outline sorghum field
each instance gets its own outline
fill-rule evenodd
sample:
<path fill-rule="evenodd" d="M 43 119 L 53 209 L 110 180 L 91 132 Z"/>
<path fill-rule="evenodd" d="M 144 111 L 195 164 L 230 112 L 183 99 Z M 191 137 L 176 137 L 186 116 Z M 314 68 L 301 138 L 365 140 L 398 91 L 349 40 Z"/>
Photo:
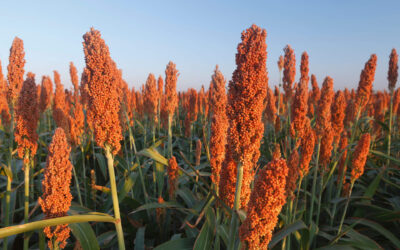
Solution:
<path fill-rule="evenodd" d="M 255 24 L 241 33 L 241 42 L 237 45 L 236 66 L 231 81 L 227 82 L 217 66 L 210 74 L 210 88 L 177 92 L 180 66 L 168 61 L 164 75 L 149 74 L 146 83 L 139 89 L 129 88 L 99 31 L 92 28 L 83 37 L 83 51 L 86 65 L 80 78 L 74 65 L 70 62 L 70 77 L 73 89 L 65 89 L 56 70 L 53 76 L 40 76 L 24 71 L 25 55 L 23 41 L 16 36 L 11 46 L 8 65 L 0 71 L 0 98 L 1 120 L 0 143 L 0 187 L 1 205 L 0 244 L 4 250 L 13 249 L 210 249 L 400 249 L 400 89 L 396 87 L 398 75 L 398 56 L 395 49 L 388 51 L 388 57 L 377 59 L 376 54 L 366 55 L 365 66 L 361 71 L 357 89 L 334 90 L 334 78 L 317 79 L 310 73 L 307 52 L 295 55 L 295 51 L 287 44 L 274 69 L 266 69 L 267 52 L 266 31 Z M 373 89 L 376 66 L 378 62 L 387 66 L 387 89 L 379 92 Z M 278 83 L 267 79 L 270 70 L 279 70 L 281 78 Z M 296 60 L 301 60 L 300 69 L 295 68 Z"/>

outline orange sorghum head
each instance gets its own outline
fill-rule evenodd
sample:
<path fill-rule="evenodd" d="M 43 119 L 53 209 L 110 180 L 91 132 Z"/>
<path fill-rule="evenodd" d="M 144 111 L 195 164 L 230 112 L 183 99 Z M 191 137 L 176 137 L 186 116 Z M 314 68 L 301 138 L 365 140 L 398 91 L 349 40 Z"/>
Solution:
<path fill-rule="evenodd" d="M 310 97 L 311 97 L 311 99 L 315 104 L 318 103 L 319 100 L 321 96 L 321 94 L 316 77 L 313 73 L 311 76 L 312 93 Z"/>
<path fill-rule="evenodd" d="M 302 84 L 300 83 L 305 82 L 307 86 L 307 90 L 308 89 L 309 79 L 309 57 L 307 53 L 308 52 L 303 52 L 301 59 L 300 71 L 301 75 L 299 84 Z"/>
<path fill-rule="evenodd" d="M 283 71 L 282 70 L 284 66 L 284 59 L 282 55 L 281 54 L 277 63 L 279 71 Z"/>
<path fill-rule="evenodd" d="M 197 107 L 199 115 L 202 115 L 204 110 L 205 99 L 205 95 L 204 84 L 203 86 L 202 84 L 201 89 L 198 93 L 197 103 L 198 109 Z"/>
<path fill-rule="evenodd" d="M 343 175 L 343 178 L 342 183 L 344 183 L 345 182 L 347 167 L 346 163 L 347 153 L 348 140 L 347 133 L 345 132 L 343 132 L 340 141 L 338 151 L 341 155 L 338 165 L 338 175 L 337 182 L 339 185 L 341 176 Z"/>
<path fill-rule="evenodd" d="M 334 135 L 334 142 L 335 144 L 339 143 L 340 135 L 342 133 L 344 126 L 344 120 L 346 112 L 346 106 L 347 106 L 344 94 L 341 90 L 337 91 L 334 98 L 334 102 L 332 104 L 331 112 L 332 118 L 331 116 L 332 122 L 331 122 Z"/>
<path fill-rule="evenodd" d="M 397 114 L 398 109 L 400 104 L 400 88 L 399 88 L 394 92 L 393 99 L 393 114 Z"/>
<path fill-rule="evenodd" d="M 267 249 L 269 243 L 272 237 L 272 233 L 278 221 L 278 216 L 283 206 L 286 202 L 286 180 L 288 173 L 288 167 L 285 160 L 280 158 L 277 158 L 268 163 L 264 168 L 260 170 L 255 180 L 253 192 L 252 190 L 247 211 L 247 217 L 239 229 L 240 240 L 246 244 L 247 249 L 252 250 Z"/>
<path fill-rule="evenodd" d="M 82 137 L 84 132 L 85 124 L 84 125 L 85 119 L 82 105 L 79 101 L 75 103 L 75 105 L 72 113 L 73 114 L 68 116 L 69 127 L 70 129 L 70 134 L 71 144 L 75 146 L 77 145 L 81 145 L 82 141 Z"/>
<path fill-rule="evenodd" d="M 351 173 L 351 182 L 355 182 L 363 173 L 369 151 L 370 143 L 370 133 L 366 133 L 361 136 L 353 153 L 352 158 L 351 164 L 352 168 Z"/>
<path fill-rule="evenodd" d="M 59 73 L 56 71 L 54 71 L 54 80 L 56 88 L 55 89 L 54 101 L 53 112 L 53 116 L 56 123 L 57 127 L 61 127 L 66 131 L 70 130 L 66 128 L 68 127 L 68 125 L 66 108 L 65 95 L 63 84 L 61 82 Z"/>
<path fill-rule="evenodd" d="M 43 76 L 42 79 L 40 96 L 40 100 L 39 105 L 40 113 L 42 113 L 47 109 L 51 107 L 52 100 L 53 96 L 53 85 L 51 80 L 50 77 L 46 76 Z"/>
<path fill-rule="evenodd" d="M 154 75 L 150 73 L 146 81 L 145 87 L 144 102 L 145 112 L 148 116 L 150 120 L 154 122 L 156 124 L 158 121 L 157 115 L 158 97 L 157 83 Z"/>
<path fill-rule="evenodd" d="M 283 86 L 285 93 L 286 100 L 290 100 L 292 96 L 292 91 L 293 93 L 292 86 L 293 84 L 295 79 L 296 69 L 295 67 L 296 61 L 294 52 L 290 45 L 287 45 L 284 49 L 285 54 L 284 61 L 283 82 Z"/>
<path fill-rule="evenodd" d="M 121 78 L 120 73 L 116 67 L 110 56 L 109 49 L 102 38 L 100 32 L 92 28 L 83 36 L 84 40 L 83 44 L 84 48 L 86 66 L 85 73 L 88 95 L 88 112 L 93 124 L 95 139 L 97 144 L 101 147 L 106 148 L 107 146 L 111 147 L 112 153 L 115 155 L 120 149 L 120 142 L 122 139 L 122 135 L 119 117 L 120 104 L 118 95 L 118 91 Z"/>
<path fill-rule="evenodd" d="M 305 80 L 300 82 L 296 90 L 293 103 L 292 104 L 292 113 L 291 132 L 291 136 L 294 137 L 302 137 L 307 116 L 308 108 L 308 81 L 306 82 Z"/>
<path fill-rule="evenodd" d="M 265 110 L 265 114 L 266 120 L 270 123 L 274 125 L 275 124 L 277 108 L 276 107 L 276 101 L 275 96 L 272 90 L 268 86 L 267 93 L 267 98 Z M 278 132 L 277 130 L 276 132 Z"/>
<path fill-rule="evenodd" d="M 330 161 L 331 153 L 332 153 L 334 136 L 332 127 L 331 116 L 331 107 L 334 95 L 333 86 L 333 79 L 328 76 L 325 79 L 321 91 L 321 95 L 320 99 L 318 103 L 317 111 L 316 126 L 316 132 L 319 139 L 321 140 L 320 155 L 319 163 L 323 166 L 323 170 L 327 170 L 327 166 Z"/>
<path fill-rule="evenodd" d="M 162 77 L 161 74 L 158 78 L 157 83 L 157 88 L 159 100 L 161 100 L 162 94 L 163 96 L 164 82 Z"/>
<path fill-rule="evenodd" d="M 360 78 L 359 84 L 357 90 L 357 94 L 355 100 L 356 108 L 355 112 L 362 112 L 365 107 L 369 101 L 372 90 L 375 73 L 377 62 L 377 56 L 373 53 L 370 58 L 365 65 L 365 66 L 361 73 Z"/>
<path fill-rule="evenodd" d="M 299 166 L 300 161 L 298 152 L 296 148 L 291 152 L 291 153 L 288 160 L 288 174 L 286 180 L 286 196 L 291 199 L 293 200 L 295 198 L 294 194 L 293 194 L 296 189 L 297 185 L 296 185 L 299 174 L 300 171 Z"/>
<path fill-rule="evenodd" d="M 331 125 L 328 126 L 330 127 L 326 127 L 326 128 L 320 139 L 321 139 L 320 153 L 319 164 L 323 166 L 322 170 L 325 171 L 328 169 L 328 164 L 329 164 L 332 153 L 333 146 L 334 136 L 333 130 Z"/>
<path fill-rule="evenodd" d="M 167 66 L 165 72 L 166 75 L 165 80 L 165 91 L 166 101 L 165 103 L 166 107 L 165 107 L 167 111 L 170 116 L 174 116 L 173 115 L 178 104 L 178 101 L 176 89 L 177 79 L 179 75 L 177 68 L 176 70 L 176 65 L 171 61 L 170 61 Z"/>
<path fill-rule="evenodd" d="M 8 72 L 7 78 L 9 83 L 8 88 L 7 98 L 10 104 L 14 105 L 17 100 L 23 84 L 24 80 L 23 78 L 24 76 L 25 55 L 23 42 L 19 37 L 15 37 L 12 44 L 11 49 L 10 47 L 9 63 L 7 68 Z"/>
<path fill-rule="evenodd" d="M 331 106 L 333 99 L 334 95 L 333 86 L 333 79 L 328 76 L 327 76 L 324 81 L 323 86 L 321 90 L 321 96 L 318 102 L 317 113 L 316 124 L 316 128 L 317 136 L 320 137 L 325 133 L 326 129 L 331 128 Z"/>
<path fill-rule="evenodd" d="M 235 197 L 236 182 L 237 174 L 237 165 L 235 161 L 232 156 L 232 154 L 228 147 L 229 146 L 226 146 L 225 157 L 223 162 L 221 166 L 220 175 L 219 190 L 219 194 L 221 198 L 225 203 L 225 204 L 231 208 L 233 208 L 234 201 Z"/>
<path fill-rule="evenodd" d="M 393 92 L 394 88 L 395 88 L 398 76 L 398 55 L 396 49 L 393 48 L 391 52 L 389 62 L 388 77 L 389 85 L 388 85 L 390 92 Z"/>
<path fill-rule="evenodd" d="M 202 144 L 200 139 L 197 139 L 196 142 L 195 160 L 195 164 L 196 166 L 200 165 L 201 154 L 202 148 Z"/>
<path fill-rule="evenodd" d="M 15 121 L 16 127 L 14 132 L 15 136 L 15 140 L 18 145 L 18 156 L 23 159 L 27 152 L 31 158 L 36 154 L 37 146 L 38 135 L 36 131 L 37 126 L 39 117 L 39 114 L 37 102 L 37 90 L 35 82 L 35 75 L 29 71 L 27 78 L 24 82 L 19 96 L 17 105 L 16 110 L 16 116 Z"/>
<path fill-rule="evenodd" d="M 226 81 L 222 73 L 219 70 L 217 65 L 210 84 L 211 93 L 210 104 L 212 112 L 211 123 L 211 133 L 209 151 L 210 149 L 210 162 L 212 175 L 211 176 L 212 181 L 215 185 L 219 185 L 221 167 L 223 162 L 225 158 L 225 152 L 228 123 L 226 111 L 227 101 L 227 96 L 225 88 Z"/>
<path fill-rule="evenodd" d="M 238 45 L 236 57 L 236 61 L 237 67 L 234 72 L 231 80 L 229 84 L 227 112 L 229 121 L 228 138 L 227 146 L 235 161 L 243 165 L 243 181 L 241 195 L 241 206 L 245 208 L 250 195 L 250 184 L 253 178 L 254 169 L 260 154 L 259 149 L 264 130 L 264 125 L 262 121 L 263 105 L 266 95 L 266 88 L 268 79 L 266 65 L 267 54 L 266 35 L 266 31 L 253 24 L 249 29 L 245 30 L 242 34 L 242 42 Z M 231 185 L 235 185 L 234 181 Z"/>
<path fill-rule="evenodd" d="M 5 126 L 10 126 L 11 116 L 9 112 L 9 108 L 7 100 L 7 84 L 3 74 L 2 71 L 1 60 L 0 63 L 0 109 L 2 124 Z"/>
<path fill-rule="evenodd" d="M 71 81 L 72 82 L 74 89 L 74 94 L 75 100 L 76 102 L 79 95 L 79 84 L 78 73 L 76 68 L 73 63 L 74 62 L 70 62 L 70 70 L 69 68 Z"/>
<path fill-rule="evenodd" d="M 308 174 L 310 161 L 311 161 L 314 150 L 315 144 L 315 133 L 313 129 L 311 127 L 309 117 L 308 119 L 307 117 L 304 131 L 303 136 L 301 139 L 300 148 L 301 156 L 299 166 L 300 172 L 300 176 L 304 177 Z"/>
<path fill-rule="evenodd" d="M 175 191 L 177 187 L 178 183 L 178 165 L 175 157 L 173 155 L 168 161 L 168 166 L 167 170 L 168 174 L 168 180 L 169 190 L 168 188 L 170 200 L 174 200 L 175 195 Z"/>
<path fill-rule="evenodd" d="M 43 196 L 38 200 L 46 219 L 66 216 L 71 205 L 72 197 L 70 190 L 72 165 L 69 159 L 71 149 L 67 141 L 66 135 L 62 128 L 57 128 L 53 137 L 52 142 L 49 147 L 44 176 L 42 183 Z M 69 237 L 70 231 L 67 224 L 65 224 L 52 227 L 45 227 L 44 232 L 49 239 L 49 247 L 52 248 L 52 242 L 51 240 L 54 236 L 56 244 L 60 244 L 60 248 L 64 248 L 66 245 L 66 241 Z"/>

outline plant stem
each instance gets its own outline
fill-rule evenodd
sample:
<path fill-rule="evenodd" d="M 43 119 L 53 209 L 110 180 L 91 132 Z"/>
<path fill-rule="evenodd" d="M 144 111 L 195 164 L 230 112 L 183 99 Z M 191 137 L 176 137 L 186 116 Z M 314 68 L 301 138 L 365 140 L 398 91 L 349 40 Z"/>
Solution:
<path fill-rule="evenodd" d="M 173 114 L 169 114 L 168 117 L 168 157 L 172 157 L 172 118 Z"/>
<path fill-rule="evenodd" d="M 12 164 L 12 156 L 14 137 L 14 105 L 11 103 L 10 107 L 11 119 L 9 131 L 9 144 L 8 167 L 12 174 L 13 173 Z M 9 220 L 10 202 L 11 188 L 11 184 L 12 180 L 9 175 L 8 177 L 7 175 L 7 191 L 6 195 L 5 216 L 5 227 L 9 226 L 10 221 Z M 7 250 L 8 246 L 8 238 L 5 238 L 3 244 L 3 250 Z"/>
<path fill-rule="evenodd" d="M 86 169 L 85 158 L 84 149 L 82 145 L 80 146 L 82 161 L 82 171 L 83 183 L 84 189 L 85 191 L 86 192 L 87 188 L 86 190 Z M 85 206 L 87 206 L 87 197 L 86 193 L 85 192 L 85 198 L 84 196 L 85 203 Z"/>
<path fill-rule="evenodd" d="M 389 121 L 388 142 L 387 151 L 387 155 L 390 156 L 391 150 L 391 139 L 392 127 L 393 105 L 393 91 L 391 91 L 390 107 L 389 114 Z M 386 164 L 387 168 L 386 169 L 388 168 L 390 163 L 390 159 L 388 157 L 387 160 Z"/>
<path fill-rule="evenodd" d="M 10 203 L 11 185 L 12 181 L 11 177 L 7 175 L 7 183 L 6 192 L 5 203 L 6 201 L 5 208 L 5 227 L 8 227 L 9 223 L 9 209 Z M 3 249 L 6 250 L 7 250 L 8 242 L 8 238 L 5 238 L 3 242 Z"/>
<path fill-rule="evenodd" d="M 24 188 L 24 223 L 28 223 L 29 213 L 29 188 L 30 176 L 29 174 L 30 170 L 29 159 L 29 155 L 30 154 L 26 153 L 24 159 L 24 183 L 25 183 Z M 24 250 L 27 250 L 29 246 L 29 239 L 27 234 L 25 234 L 24 237 Z"/>
<path fill-rule="evenodd" d="M 113 160 L 113 156 L 111 152 L 110 146 L 106 145 L 105 150 L 110 178 L 110 184 L 113 203 L 114 210 L 115 224 L 118 240 L 118 245 L 120 250 L 124 250 L 125 248 L 124 238 L 121 219 L 120 214 L 118 197 L 116 183 Z"/>
<path fill-rule="evenodd" d="M 348 196 L 346 202 L 344 210 L 340 223 L 338 231 L 337 236 L 340 235 L 342 229 L 343 223 L 345 218 L 349 203 L 352 191 L 354 184 L 354 183 L 352 180 Z"/>
<path fill-rule="evenodd" d="M 317 150 L 316 163 L 314 169 L 312 186 L 311 203 L 310 207 L 310 211 L 308 221 L 309 227 L 311 224 L 311 223 L 313 215 L 314 204 L 314 200 L 316 189 L 316 183 L 318 170 L 319 160 L 320 148 L 321 140 L 319 137 L 318 142 Z"/>
<path fill-rule="evenodd" d="M 72 164 L 73 168 L 72 167 L 74 178 L 77 191 L 78 195 L 78 198 L 81 206 L 83 206 L 82 199 L 81 195 L 80 190 L 78 179 L 76 173 L 74 164 L 73 166 Z"/>
<path fill-rule="evenodd" d="M 243 173 L 243 164 L 239 162 L 237 168 L 237 178 L 235 196 L 234 204 L 232 214 L 231 223 L 229 233 L 229 237 L 230 241 L 228 249 L 230 250 L 234 250 L 235 248 L 236 239 L 236 235 L 238 224 L 238 216 L 237 211 L 239 210 L 240 206 L 241 189 L 242 185 Z"/>

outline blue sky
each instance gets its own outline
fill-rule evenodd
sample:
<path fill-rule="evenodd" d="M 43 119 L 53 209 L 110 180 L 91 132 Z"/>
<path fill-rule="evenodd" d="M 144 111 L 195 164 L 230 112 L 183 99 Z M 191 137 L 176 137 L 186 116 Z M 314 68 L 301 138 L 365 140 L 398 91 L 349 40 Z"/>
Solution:
<path fill-rule="evenodd" d="M 235 55 L 242 31 L 254 23 L 267 30 L 268 57 L 267 64 L 271 86 L 278 82 L 279 75 L 276 62 L 285 45 L 290 44 L 294 49 L 299 63 L 302 51 L 307 51 L 310 57 L 310 72 L 316 74 L 320 85 L 327 74 L 334 78 L 335 88 L 356 87 L 361 70 L 371 54 L 376 53 L 378 57 L 378 64 L 376 78 L 374 85 L 375 89 L 384 89 L 387 85 L 386 78 L 389 54 L 392 48 L 400 49 L 400 1 L 339 1 L 188 1 L 141 1 L 71 0 L 69 1 L 3 1 L 0 13 L 0 56 L 5 74 L 9 51 L 13 39 L 16 35 L 24 40 L 27 63 L 25 69 L 36 73 L 38 83 L 42 75 L 52 75 L 53 70 L 59 70 L 64 86 L 71 87 L 68 70 L 69 62 L 73 61 L 81 73 L 84 63 L 84 58 L 82 46 L 82 35 L 89 30 L 92 26 L 101 31 L 103 37 L 110 48 L 112 58 L 116 61 L 129 85 L 138 88 L 146 79 L 149 73 L 164 76 L 165 67 L 169 60 L 175 61 L 180 74 L 178 81 L 178 89 L 183 90 L 192 87 L 199 89 L 202 83 L 208 87 L 214 67 L 218 64 L 225 77 L 229 80 L 235 67 Z"/>

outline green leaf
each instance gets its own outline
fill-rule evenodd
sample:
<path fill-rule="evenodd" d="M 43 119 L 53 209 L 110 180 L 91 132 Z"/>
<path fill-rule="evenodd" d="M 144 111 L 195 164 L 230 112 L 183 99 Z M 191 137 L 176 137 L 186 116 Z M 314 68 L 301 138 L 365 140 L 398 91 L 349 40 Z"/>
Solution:
<path fill-rule="evenodd" d="M 194 239 L 192 238 L 185 238 L 181 239 L 171 240 L 160 245 L 153 249 L 156 250 L 192 250 L 193 246 Z"/>
<path fill-rule="evenodd" d="M 268 247 L 271 248 L 272 248 L 283 239 L 292 233 L 297 231 L 303 229 L 307 228 L 303 221 L 299 220 L 295 222 L 289 225 L 288 225 L 273 235 Z"/>
<path fill-rule="evenodd" d="M 217 232 L 220 237 L 221 237 L 225 244 L 226 245 L 230 244 L 229 243 L 229 235 L 228 231 L 229 231 L 226 225 L 219 225 L 218 228 Z"/>
<path fill-rule="evenodd" d="M 150 158 L 166 166 L 168 165 L 168 160 L 164 157 L 155 149 L 151 147 L 142 150 L 137 153 L 137 155 L 145 156 Z"/>
<path fill-rule="evenodd" d="M 111 248 L 111 244 L 115 238 L 116 238 L 117 234 L 115 230 L 111 230 L 111 231 L 106 232 L 102 234 L 97 237 L 97 240 L 101 248 L 102 249 Z"/>
<path fill-rule="evenodd" d="M 353 229 L 351 229 L 345 234 L 351 239 L 346 239 L 342 238 L 342 241 L 348 242 L 351 245 L 358 248 L 365 249 L 382 249 L 382 247 L 373 240 L 368 237 L 364 235 L 359 233 Z"/>
<path fill-rule="evenodd" d="M 80 223 L 70 224 L 69 227 L 70 227 L 73 234 L 79 241 L 83 249 L 94 250 L 100 249 L 99 245 L 97 241 L 96 236 L 92 228 L 89 223 L 85 222 L 87 223 Z"/>
<path fill-rule="evenodd" d="M 211 230 L 209 225 L 208 220 L 206 220 L 202 227 L 202 228 L 195 242 L 195 244 L 193 248 L 193 250 L 207 250 L 212 248 L 212 239 L 213 235 L 212 230 Z"/>
<path fill-rule="evenodd" d="M 356 222 L 357 224 L 361 224 L 369 227 L 373 229 L 378 232 L 389 240 L 394 244 L 395 248 L 400 248 L 400 241 L 393 233 L 386 229 L 384 227 L 377 223 L 372 221 L 360 218 L 355 218 L 357 219 L 351 219 L 348 221 L 352 222 Z"/>
<path fill-rule="evenodd" d="M 187 207 L 194 207 L 194 205 L 196 202 L 195 198 L 193 197 L 193 193 L 187 188 L 186 187 L 182 187 L 176 191 L 176 195 L 181 197 L 185 203 L 186 203 Z"/>
<path fill-rule="evenodd" d="M 129 214 L 133 214 L 138 212 L 141 211 L 150 209 L 161 208 L 168 208 L 179 209 L 185 211 L 185 210 L 187 211 L 196 212 L 191 209 L 187 209 L 183 207 L 183 206 L 176 202 L 165 202 L 161 203 L 155 202 L 154 203 L 150 203 L 143 205 L 139 207 L 135 210 L 129 213 Z"/>
<path fill-rule="evenodd" d="M 130 175 L 125 178 L 125 180 L 124 184 L 122 188 L 118 193 L 118 199 L 120 203 L 122 202 L 125 197 L 129 192 L 133 186 L 137 177 L 137 173 L 135 172 L 131 172 Z"/>
<path fill-rule="evenodd" d="M 315 249 L 317 250 L 352 250 L 356 249 L 352 247 L 347 245 L 341 244 L 335 244 L 333 245 L 327 246 L 320 248 Z"/>
<path fill-rule="evenodd" d="M 400 164 L 400 160 L 396 158 L 394 158 L 383 153 L 379 151 L 371 150 L 370 148 L 369 152 L 378 156 L 380 156 L 386 159 L 388 159 L 396 163 L 396 164 Z"/>
<path fill-rule="evenodd" d="M 136 237 L 134 242 L 135 246 L 134 249 L 137 250 L 145 250 L 145 245 L 144 241 L 145 237 L 145 227 L 141 227 L 137 230 Z"/>
<path fill-rule="evenodd" d="M 97 160 L 100 167 L 101 172 L 105 180 L 106 179 L 107 181 L 107 167 L 105 159 L 103 154 L 97 153 L 95 153 L 95 156 Z"/>
<path fill-rule="evenodd" d="M 13 176 L 11 168 L 10 168 L 5 165 L 3 163 L 0 169 L 0 175 L 6 176 L 10 178 L 11 179 L 13 179 Z"/>

